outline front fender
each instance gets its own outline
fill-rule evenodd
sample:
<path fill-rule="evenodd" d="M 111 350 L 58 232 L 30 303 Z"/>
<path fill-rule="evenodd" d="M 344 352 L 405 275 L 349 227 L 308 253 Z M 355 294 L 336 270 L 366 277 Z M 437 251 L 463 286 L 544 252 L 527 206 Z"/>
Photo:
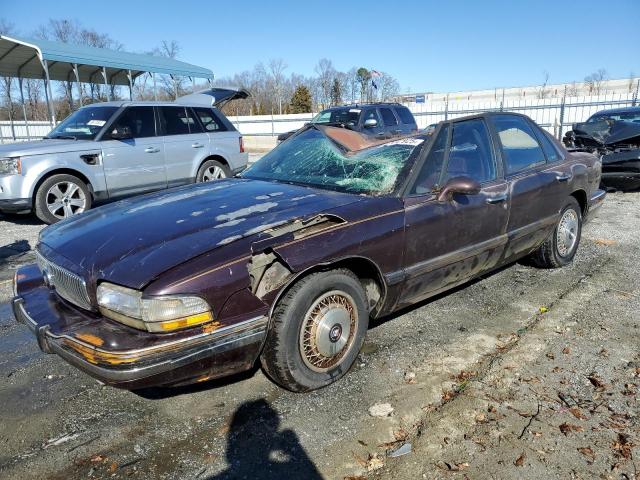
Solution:
<path fill-rule="evenodd" d="M 40 155 L 31 157 L 22 157 L 22 169 L 24 180 L 22 184 L 22 190 L 21 194 L 22 198 L 32 198 L 35 193 L 36 186 L 40 183 L 41 180 L 57 172 L 73 174 L 75 172 L 80 176 L 86 178 L 90 184 L 94 192 L 99 193 L 106 191 L 106 183 L 103 169 L 102 160 L 95 165 L 90 165 L 84 162 L 79 155 L 92 154 L 96 154 L 101 155 L 101 150 L 97 149 L 96 150 L 58 154 L 54 156 L 44 156 Z"/>

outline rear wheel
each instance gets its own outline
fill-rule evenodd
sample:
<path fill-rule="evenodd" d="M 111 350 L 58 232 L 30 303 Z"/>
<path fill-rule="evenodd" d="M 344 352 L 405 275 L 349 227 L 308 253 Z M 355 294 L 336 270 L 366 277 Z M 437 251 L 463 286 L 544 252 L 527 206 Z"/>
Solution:
<path fill-rule="evenodd" d="M 275 308 L 271 326 L 261 358 L 261 362 L 266 373 L 277 383 L 287 389 L 298 392 L 309 391 L 331 384 L 346 374 L 354 362 L 363 343 L 368 325 L 368 312 L 365 292 L 358 278 L 349 270 L 342 269 L 315 273 L 304 278 L 291 287 Z"/>
<path fill-rule="evenodd" d="M 92 199 L 87 185 L 81 180 L 74 176 L 66 174 L 57 174 L 48 178 L 41 184 L 36 193 L 35 200 L 35 213 L 38 218 L 47 224 L 51 224 L 83 212 L 91 208 Z"/>
<path fill-rule="evenodd" d="M 534 264 L 539 267 L 544 268 L 557 268 L 569 264 L 573 259 L 577 250 L 581 238 L 582 220 L 581 207 L 575 198 L 570 197 L 562 210 L 557 224 L 554 230 L 550 236 L 531 256 Z"/>
<path fill-rule="evenodd" d="M 203 182 L 217 180 L 230 177 L 231 173 L 227 166 L 215 160 L 206 160 L 202 165 L 198 171 L 196 178 L 197 183 Z"/>

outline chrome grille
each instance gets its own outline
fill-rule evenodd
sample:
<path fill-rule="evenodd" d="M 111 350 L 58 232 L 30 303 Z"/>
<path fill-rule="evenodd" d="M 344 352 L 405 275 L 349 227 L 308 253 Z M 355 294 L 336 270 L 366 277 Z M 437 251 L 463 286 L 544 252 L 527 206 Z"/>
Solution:
<path fill-rule="evenodd" d="M 61 297 L 77 306 L 88 310 L 92 310 L 91 302 L 87 290 L 85 281 L 79 276 L 49 261 L 36 250 L 36 255 L 37 263 L 45 278 L 46 283 L 55 290 Z"/>

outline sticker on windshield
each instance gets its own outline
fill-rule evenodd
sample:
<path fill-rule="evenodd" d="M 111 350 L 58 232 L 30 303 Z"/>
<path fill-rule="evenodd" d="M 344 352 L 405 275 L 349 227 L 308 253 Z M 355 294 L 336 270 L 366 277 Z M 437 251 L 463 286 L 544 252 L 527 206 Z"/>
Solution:
<path fill-rule="evenodd" d="M 90 119 L 87 123 L 88 126 L 96 126 L 100 127 L 104 126 L 106 122 L 105 120 L 93 119 L 91 121 Z"/>
<path fill-rule="evenodd" d="M 360 113 L 361 111 L 361 109 L 350 109 L 349 112 L 352 113 Z"/>
<path fill-rule="evenodd" d="M 419 145 L 424 142 L 424 139 L 418 138 L 404 138 L 406 139 L 401 139 L 396 141 L 387 143 L 386 145 L 411 145 L 415 146 Z"/>

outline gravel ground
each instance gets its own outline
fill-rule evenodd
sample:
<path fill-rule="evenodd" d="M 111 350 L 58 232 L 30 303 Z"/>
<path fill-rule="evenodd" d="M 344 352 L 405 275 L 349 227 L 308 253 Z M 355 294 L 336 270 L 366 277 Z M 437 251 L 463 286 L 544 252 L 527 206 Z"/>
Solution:
<path fill-rule="evenodd" d="M 237 377 L 186 388 L 128 392 L 105 387 L 53 356 L 40 353 L 25 327 L 15 324 L 7 304 L 12 292 L 9 280 L 16 265 L 30 261 L 40 224 L 27 218 L 4 218 L 0 223 L 0 308 L 0 399 L 4 407 L 0 429 L 0 477 L 5 478 L 336 478 L 594 478 L 635 478 L 638 437 L 638 327 L 640 247 L 639 193 L 609 195 L 598 216 L 584 228 L 581 247 L 573 264 L 560 270 L 539 270 L 518 263 L 442 296 L 372 325 L 355 368 L 337 384 L 309 394 L 293 394 L 277 388 L 258 369 Z M 387 417 L 372 417 L 368 411 L 374 404 L 389 404 L 393 410 Z M 393 458 L 394 450 L 411 443 L 409 454 Z"/>

